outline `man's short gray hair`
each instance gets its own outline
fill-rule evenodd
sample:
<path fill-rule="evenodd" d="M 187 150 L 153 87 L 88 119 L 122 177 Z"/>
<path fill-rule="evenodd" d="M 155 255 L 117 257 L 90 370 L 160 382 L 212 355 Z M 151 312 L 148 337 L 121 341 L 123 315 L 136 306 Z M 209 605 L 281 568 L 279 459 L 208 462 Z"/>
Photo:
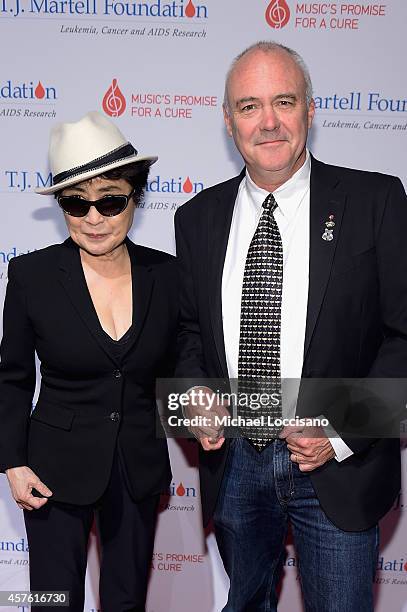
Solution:
<path fill-rule="evenodd" d="M 309 105 L 312 99 L 313 92 L 311 78 L 307 67 L 303 59 L 295 50 L 276 42 L 268 41 L 260 41 L 251 45 L 235 57 L 227 73 L 225 81 L 224 101 L 223 105 L 226 112 L 230 110 L 228 95 L 228 87 L 231 75 L 238 62 L 245 56 L 251 52 L 259 50 L 267 53 L 279 51 L 284 51 L 289 54 L 302 72 L 305 82 L 305 90 L 307 107 Z"/>

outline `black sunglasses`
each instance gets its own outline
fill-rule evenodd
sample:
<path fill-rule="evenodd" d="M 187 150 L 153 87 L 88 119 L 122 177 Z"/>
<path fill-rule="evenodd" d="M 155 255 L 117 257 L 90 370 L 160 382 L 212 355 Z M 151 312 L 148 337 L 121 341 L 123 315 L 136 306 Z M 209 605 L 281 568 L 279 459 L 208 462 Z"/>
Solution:
<path fill-rule="evenodd" d="M 101 215 L 108 217 L 116 216 L 125 210 L 131 198 L 134 194 L 134 190 L 128 195 L 107 195 L 95 201 L 90 201 L 85 199 L 78 195 L 73 195 L 59 196 L 57 200 L 59 205 L 66 214 L 75 217 L 83 217 L 87 215 L 91 206 L 94 206 Z"/>

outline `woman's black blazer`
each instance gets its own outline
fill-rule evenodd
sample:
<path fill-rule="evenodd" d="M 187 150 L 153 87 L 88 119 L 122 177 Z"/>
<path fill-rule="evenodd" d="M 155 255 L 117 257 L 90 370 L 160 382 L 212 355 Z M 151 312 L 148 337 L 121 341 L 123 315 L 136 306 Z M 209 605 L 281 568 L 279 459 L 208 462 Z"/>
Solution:
<path fill-rule="evenodd" d="M 134 334 L 120 365 L 103 340 L 98 319 L 84 278 L 78 247 L 69 239 L 62 243 L 11 260 L 4 310 L 4 331 L 1 346 L 0 385 L 0 470 L 27 464 L 53 492 L 53 500 L 76 504 L 91 504 L 99 498 L 107 487 L 115 449 L 119 446 L 134 499 L 138 500 L 161 491 L 169 485 L 171 476 L 166 441 L 157 430 L 155 391 L 156 378 L 171 376 L 178 313 L 175 259 L 170 255 L 126 241 L 132 266 Z M 41 387 L 35 410 L 31 413 L 36 377 L 35 350 L 41 365 Z"/>

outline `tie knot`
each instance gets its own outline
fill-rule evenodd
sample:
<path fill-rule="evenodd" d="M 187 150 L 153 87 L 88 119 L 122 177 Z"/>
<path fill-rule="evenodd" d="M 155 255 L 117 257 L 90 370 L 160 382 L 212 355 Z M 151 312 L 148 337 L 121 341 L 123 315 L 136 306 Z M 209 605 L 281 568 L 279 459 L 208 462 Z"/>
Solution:
<path fill-rule="evenodd" d="M 270 193 L 265 199 L 262 205 L 264 209 L 268 210 L 271 214 L 274 212 L 278 205 L 272 193 Z"/>

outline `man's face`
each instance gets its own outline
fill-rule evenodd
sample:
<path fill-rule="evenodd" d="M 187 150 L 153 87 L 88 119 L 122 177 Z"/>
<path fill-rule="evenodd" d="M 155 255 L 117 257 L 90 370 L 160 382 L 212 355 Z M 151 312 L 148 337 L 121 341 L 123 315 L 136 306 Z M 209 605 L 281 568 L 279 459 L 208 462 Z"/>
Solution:
<path fill-rule="evenodd" d="M 307 109 L 304 78 L 300 69 L 287 52 L 283 51 L 267 52 L 256 50 L 247 54 L 237 64 L 230 76 L 228 87 L 229 109 L 225 109 L 224 114 L 227 129 L 245 161 L 251 178 L 260 186 L 271 185 L 275 188 L 288 180 L 305 161 L 305 149 L 308 130 L 311 126 L 314 113 L 314 102 Z"/>

